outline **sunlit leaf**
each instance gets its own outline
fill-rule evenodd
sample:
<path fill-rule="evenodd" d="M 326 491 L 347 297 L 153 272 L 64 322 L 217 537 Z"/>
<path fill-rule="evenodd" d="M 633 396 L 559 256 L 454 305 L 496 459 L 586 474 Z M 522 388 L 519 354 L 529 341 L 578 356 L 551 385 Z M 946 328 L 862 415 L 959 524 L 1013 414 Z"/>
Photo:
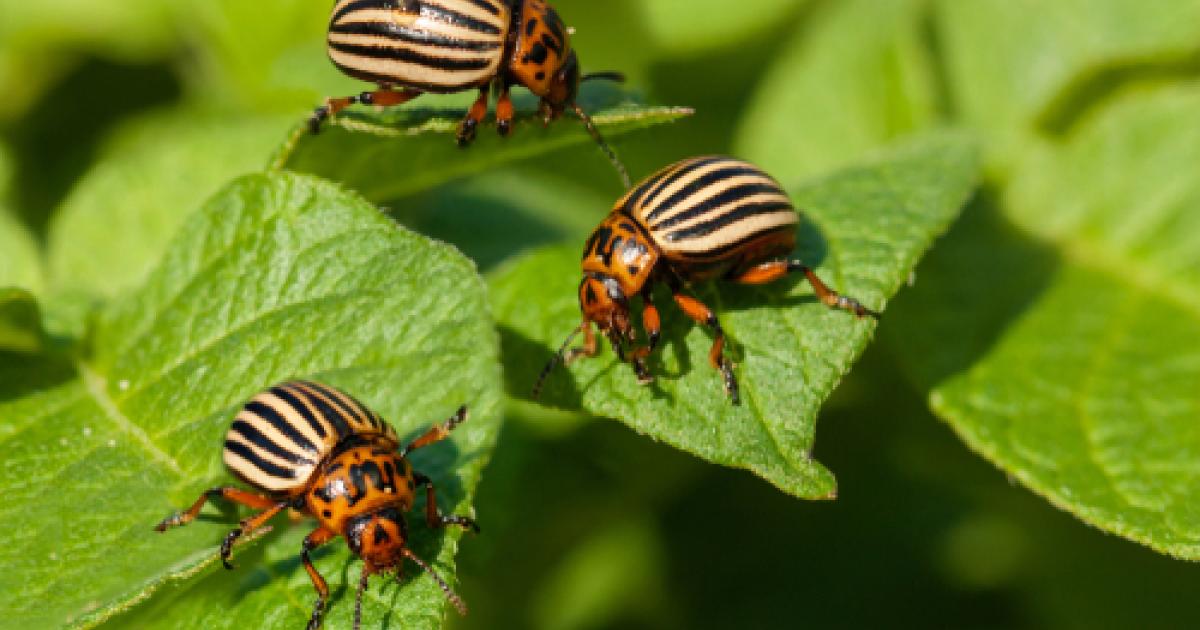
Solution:
<path fill-rule="evenodd" d="M 1200 168 L 1200 127 L 1193 123 L 1200 104 L 1200 89 L 1195 85 L 1124 97 L 1078 129 L 1064 145 L 1044 141 L 1022 164 L 999 203 L 1008 218 L 1034 239 L 1021 240 L 1013 227 L 980 225 L 955 239 L 961 243 L 931 258 L 915 289 L 901 305 L 894 342 L 920 379 L 933 386 L 932 404 L 969 445 L 1039 494 L 1092 524 L 1176 556 L 1200 559 L 1200 518 L 1195 499 L 1200 480 L 1195 464 L 1200 452 L 1200 274 L 1200 185 L 1192 175 Z M 989 309 L 1003 324 L 974 314 L 972 305 Z"/>
<path fill-rule="evenodd" d="M 1174 0 L 1151 9 L 1141 0 L 1064 0 L 1046 3 L 1040 0 L 938 0 L 935 27 L 953 107 L 962 122 L 980 130 L 992 151 L 987 160 L 1003 166 L 1021 157 L 1020 148 L 1041 118 L 1062 99 L 1070 99 L 1092 79 L 1111 69 L 1136 65 L 1171 64 L 1200 52 L 1200 0 Z M 1104 92 L 1085 95 L 1084 105 L 1104 99 Z"/>
<path fill-rule="evenodd" d="M 80 179 L 51 222 L 48 248 L 51 283 L 56 291 L 78 290 L 108 297 L 141 281 L 164 252 L 177 229 L 186 222 L 192 210 L 234 177 L 264 169 L 269 153 L 290 126 L 289 118 L 241 117 L 175 112 L 139 121 L 118 133 L 95 167 Z"/>
<path fill-rule="evenodd" d="M 553 374 L 544 397 L 547 402 L 621 420 L 639 431 L 719 464 L 749 469 L 789 493 L 808 498 L 829 498 L 836 492 L 832 474 L 811 457 L 817 410 L 867 343 L 876 324 L 816 304 L 807 284 L 783 282 L 765 287 L 698 286 L 698 296 L 715 309 L 731 339 L 744 402 L 740 407 L 732 406 L 706 356 L 712 339 L 663 301 L 664 344 L 649 364 L 659 377 L 651 387 L 639 386 L 631 370 L 608 353 Z M 878 309 L 901 287 L 918 259 L 956 215 L 975 185 L 976 165 L 971 145 L 957 136 L 939 136 L 898 149 L 876 163 L 854 168 L 795 189 L 794 200 L 808 221 L 798 252 L 838 289 Z M 579 244 L 542 250 L 496 271 L 491 280 L 497 316 L 500 321 L 510 394 L 527 397 L 542 366 L 579 319 L 577 299 Z"/>
<path fill-rule="evenodd" d="M 722 0 L 656 0 L 636 3 L 642 14 L 653 44 L 671 54 L 689 54 L 731 45 L 744 41 L 749 37 L 778 24 L 780 20 L 794 16 L 806 2 L 802 0 L 748 0 L 733 6 Z"/>
<path fill-rule="evenodd" d="M 914 0 L 847 0 L 827 5 L 777 53 L 743 117 L 736 151 L 781 178 L 811 177 L 861 160 L 863 155 L 911 132 L 929 127 L 936 119 L 936 87 L 931 53 L 927 47 L 922 23 L 928 4 Z"/>
<path fill-rule="evenodd" d="M 144 285 L 102 310 L 88 352 L 76 358 L 73 374 L 52 385 L 10 393 L 0 405 L 0 446 L 4 448 L 0 542 L 0 616 L 10 624 L 29 627 L 94 624 L 150 600 L 152 616 L 131 618 L 130 626 L 300 628 L 310 612 L 314 593 L 295 561 L 273 561 L 299 553 L 298 538 L 312 528 L 280 518 L 274 531 L 239 559 L 237 572 L 215 574 L 216 545 L 236 520 L 231 512 L 161 535 L 150 529 L 159 519 L 217 483 L 233 481 L 221 466 L 220 444 L 236 406 L 259 390 L 289 377 L 312 377 L 346 389 L 390 420 L 407 437 L 468 403 L 473 416 L 450 440 L 414 455 L 415 466 L 436 480 L 442 509 L 468 514 L 473 491 L 498 429 L 500 395 L 495 336 L 484 303 L 484 287 L 468 261 L 448 247 L 402 230 L 357 196 L 304 176 L 256 175 L 233 183 L 188 220 Z M 405 627 L 438 627 L 446 602 L 435 583 L 418 575 L 396 586 L 377 578 L 364 614 Z M 340 541 L 321 553 L 317 562 L 335 589 L 328 628 L 349 626 L 353 605 L 346 588 L 349 552 Z M 451 580 L 458 532 L 434 533 L 414 518 L 413 546 Z M 155 592 L 167 586 L 164 596 L 180 600 L 164 613 Z"/>

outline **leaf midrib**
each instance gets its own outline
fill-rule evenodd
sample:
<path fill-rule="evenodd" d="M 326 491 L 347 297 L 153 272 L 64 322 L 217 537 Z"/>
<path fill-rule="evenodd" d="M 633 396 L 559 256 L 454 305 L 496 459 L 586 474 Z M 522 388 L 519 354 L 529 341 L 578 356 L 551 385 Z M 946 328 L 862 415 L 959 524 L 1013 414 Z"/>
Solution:
<path fill-rule="evenodd" d="M 122 433 L 129 436 L 156 461 L 164 465 L 178 477 L 182 478 L 185 474 L 177 461 L 155 444 L 144 430 L 125 415 L 107 392 L 107 379 L 82 361 L 76 361 L 76 368 L 86 391 L 104 413 L 105 417 Z"/>

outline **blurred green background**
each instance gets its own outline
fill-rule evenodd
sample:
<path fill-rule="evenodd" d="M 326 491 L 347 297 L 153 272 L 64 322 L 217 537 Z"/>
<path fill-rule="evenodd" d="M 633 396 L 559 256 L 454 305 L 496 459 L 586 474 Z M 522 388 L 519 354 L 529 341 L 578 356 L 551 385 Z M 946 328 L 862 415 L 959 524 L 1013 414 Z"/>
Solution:
<path fill-rule="evenodd" d="M 1200 628 L 1200 571 L 1091 528 L 1020 487 L 972 453 L 928 409 L 920 377 L 910 376 L 885 320 L 878 339 L 822 412 L 815 456 L 839 476 L 840 497 L 831 503 L 798 502 L 749 474 L 711 466 L 643 438 L 619 424 L 514 403 L 476 503 L 484 535 L 467 539 L 458 558 L 461 589 L 473 612 L 452 627 L 537 629 L 799 627 Z M 0 0 L 0 175 L 3 202 L 27 229 L 33 248 L 56 249 L 48 271 L 104 294 L 121 289 L 144 268 L 120 269 L 121 260 L 94 265 L 85 243 L 100 236 L 75 229 L 96 204 L 154 203 L 162 210 L 119 226 L 123 239 L 156 242 L 230 176 L 262 167 L 289 130 L 324 96 L 357 93 L 364 85 L 340 76 L 323 56 L 323 33 L 330 2 L 215 0 Z M 1021 60 L 1001 37 L 977 41 L 994 63 L 948 69 L 940 3 L 912 1 L 562 0 L 554 4 L 577 32 L 574 41 L 585 69 L 625 71 L 629 89 L 649 103 L 692 106 L 697 114 L 687 121 L 622 138 L 615 144 L 636 178 L 688 154 L 750 150 L 787 159 L 789 147 L 763 147 L 761 125 L 783 124 L 811 130 L 825 154 L 797 145 L 787 177 L 814 176 L 915 129 L 945 123 L 971 126 L 983 139 L 990 175 L 999 178 L 1020 150 L 1009 120 L 1022 114 L 1046 82 L 1063 80 L 1075 57 L 1104 53 L 1106 33 L 1126 26 L 1119 18 L 1098 28 L 1087 47 L 1067 47 L 1098 20 L 1048 19 L 1042 39 L 1065 42 L 1062 53 Z M 583 238 L 620 191 L 593 152 L 573 150 L 384 204 L 397 219 L 422 233 L 454 243 L 488 271 L 524 247 Z M 1088 76 L 1076 99 L 1053 103 L 1045 125 L 1058 130 L 1093 96 L 1126 84 L 1186 80 L 1200 73 L 1185 32 L 1144 38 L 1170 53 L 1164 63 Z M 949 237 L 993 231 L 1022 248 L 1027 241 L 993 211 L 985 193 Z M 1014 74 L 1013 89 L 974 93 L 951 86 L 965 70 Z M 1038 279 L 1029 274 L 1000 283 L 999 292 L 1032 290 Z M 802 94 L 827 87 L 848 96 L 811 105 Z M 71 282 L 58 282 L 48 302 L 78 300 Z M 1052 13 L 1088 12 L 1088 2 L 1063 2 Z M 1037 2 L 1017 2 L 1007 9 L 1014 15 L 1040 10 Z M 901 293 L 901 313 L 920 313 Z M 976 105 L 989 99 L 997 106 L 989 116 Z M 995 5 L 981 0 L 950 0 L 955 5 Z"/>

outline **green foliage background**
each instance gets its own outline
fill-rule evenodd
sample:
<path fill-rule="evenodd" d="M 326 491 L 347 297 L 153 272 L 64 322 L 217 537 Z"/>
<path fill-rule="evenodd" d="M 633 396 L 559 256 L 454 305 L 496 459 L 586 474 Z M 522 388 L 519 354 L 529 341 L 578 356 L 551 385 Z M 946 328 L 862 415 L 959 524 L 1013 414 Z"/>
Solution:
<path fill-rule="evenodd" d="M 447 621 L 459 628 L 978 627 L 1196 627 L 1200 573 L 1186 561 L 1200 558 L 1200 259 L 1200 2 L 1193 0 L 742 0 L 562 0 L 555 4 L 571 25 L 584 68 L 624 70 L 635 103 L 611 88 L 586 93 L 635 178 L 689 154 L 727 152 L 757 161 L 787 185 L 812 222 L 800 249 L 849 292 L 887 309 L 877 328 L 819 312 L 796 284 L 776 293 L 730 292 L 729 317 L 746 372 L 778 372 L 786 362 L 753 363 L 767 349 L 794 343 L 806 359 L 803 383 L 770 384 L 787 396 L 756 416 L 789 432 L 782 473 L 751 438 L 713 441 L 672 403 L 642 404 L 609 357 L 558 375 L 546 407 L 525 400 L 530 377 L 571 324 L 572 253 L 620 192 L 612 172 L 569 121 L 545 133 L 525 122 L 507 143 L 483 133 L 478 146 L 460 153 L 440 130 L 463 98 L 423 99 L 403 113 L 356 113 L 321 137 L 288 144 L 296 124 L 321 96 L 361 91 L 323 59 L 322 38 L 329 2 L 214 0 L 0 0 L 0 491 L 0 627 L 103 622 L 119 627 L 298 627 L 307 615 L 311 590 L 294 557 L 303 527 L 280 527 L 242 552 L 234 575 L 212 567 L 212 546 L 232 514 L 156 539 L 148 528 L 220 476 L 217 441 L 230 409 L 256 388 L 299 371 L 347 385 L 409 433 L 466 400 L 479 411 L 451 448 L 422 462 L 445 487 L 442 507 L 476 511 L 485 533 L 462 541 L 455 576 L 472 615 Z M 663 351 L 666 388 L 735 424 L 702 357 L 707 335 L 668 317 L 678 331 Z M 369 599 L 367 620 L 392 627 L 439 627 L 443 603 L 429 581 L 411 580 Z M 319 556 L 337 594 L 330 628 L 348 624 L 345 546 Z M 457 539 L 424 534 L 415 545 L 452 576 Z M 253 175 L 272 162 L 341 182 L 345 188 L 302 175 Z M 116 429 L 91 423 L 99 414 L 118 418 Z M 710 464 L 666 444 L 758 475 Z M 369 202 L 410 230 L 394 230 Z M 910 278 L 911 265 L 948 226 Z M 372 136 L 381 125 L 404 137 Z M 909 222 L 885 220 L 900 207 Z"/>

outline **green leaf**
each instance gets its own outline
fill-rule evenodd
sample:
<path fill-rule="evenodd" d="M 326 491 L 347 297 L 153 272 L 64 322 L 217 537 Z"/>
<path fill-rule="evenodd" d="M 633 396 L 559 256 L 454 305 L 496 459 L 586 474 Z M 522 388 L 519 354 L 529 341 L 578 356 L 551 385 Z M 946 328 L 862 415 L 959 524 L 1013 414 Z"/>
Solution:
<path fill-rule="evenodd" d="M 465 150 L 455 144 L 454 134 L 465 110 L 431 110 L 418 105 L 400 107 L 383 113 L 343 112 L 316 136 L 307 133 L 307 126 L 298 127 L 275 161 L 282 168 L 315 174 L 341 182 L 374 201 L 386 201 L 518 160 L 544 155 L 560 148 L 582 147 L 595 153 L 596 168 L 611 168 L 580 122 L 567 116 L 544 129 L 525 99 L 518 99 L 518 115 L 509 138 L 499 138 L 490 124 L 481 125 L 476 141 Z M 679 107 L 649 107 L 626 103 L 596 107 L 585 104 L 597 127 L 610 141 L 623 134 L 691 115 L 691 110 Z"/>
<path fill-rule="evenodd" d="M 744 42 L 749 37 L 795 15 L 808 2 L 795 0 L 747 0 L 738 4 L 735 10 L 731 10 L 729 3 L 722 0 L 658 0 L 637 3 L 652 41 L 659 49 L 674 55 L 689 55 Z"/>
<path fill-rule="evenodd" d="M 936 257 L 898 313 L 894 342 L 923 380 L 933 383 L 932 406 L 972 447 L 1028 487 L 1091 524 L 1178 557 L 1200 560 L 1200 515 L 1195 506 L 1200 438 L 1195 419 L 1200 416 L 1200 187 L 1194 175 L 1200 167 L 1200 127 L 1193 123 L 1200 104 L 1200 84 L 1125 95 L 1082 125 L 1064 145 L 1044 141 L 1022 162 L 1001 202 L 1008 217 L 1034 241 L 1012 227 L 964 232 L 961 245 Z M 984 267 L 1005 271 L 983 277 L 973 272 Z M 991 321 L 995 312 L 1007 313 L 1001 326 Z"/>
<path fill-rule="evenodd" d="M 731 339 L 736 370 L 742 385 L 743 406 L 732 406 L 707 358 L 711 336 L 686 321 L 661 294 L 664 341 L 649 364 L 658 377 L 654 385 L 641 388 L 630 370 L 608 355 L 579 362 L 550 376 L 544 398 L 551 403 L 619 419 L 641 432 L 714 462 L 751 470 L 790 494 L 810 498 L 829 498 L 836 492 L 833 476 L 811 457 L 818 408 L 867 343 L 876 324 L 816 304 L 806 283 L 786 282 L 764 287 L 698 286 L 698 296 L 715 309 Z M 808 220 L 801 231 L 799 257 L 817 265 L 818 273 L 838 289 L 878 309 L 899 289 L 922 254 L 955 217 L 975 185 L 976 161 L 970 144 L 957 136 L 936 136 L 895 151 L 877 163 L 849 170 L 797 189 L 793 198 Z M 577 292 L 579 244 L 542 250 L 498 271 L 491 279 L 497 316 L 501 323 L 509 394 L 527 397 L 539 371 L 579 319 Z"/>
<path fill-rule="evenodd" d="M 42 275 L 38 246 L 28 229 L 14 216 L 7 212 L 0 205 L 0 286 L 15 286 L 33 290 L 41 289 Z"/>
<path fill-rule="evenodd" d="M 106 59 L 132 63 L 142 63 L 164 53 L 178 43 L 178 33 L 172 28 L 175 3 L 161 0 L 127 0 L 116 4 L 91 0 L 44 0 L 39 2 L 6 1 L 0 4 L 0 86 L 6 98 L 0 100 L 0 120 L 11 119 L 23 113 L 42 93 L 44 89 L 58 79 L 83 56 L 89 53 Z"/>
<path fill-rule="evenodd" d="M 40 312 L 36 300 L 32 294 L 22 289 L 0 287 L 0 351 L 34 352 L 41 349 L 43 338 Z"/>
<path fill-rule="evenodd" d="M 1132 64 L 1170 63 L 1200 51 L 1200 0 L 1176 0 L 1149 11 L 1141 0 L 1065 0 L 1047 3 L 1040 0 L 978 0 L 972 1 L 942 0 L 937 3 L 937 30 L 944 54 L 948 84 L 956 112 L 964 122 L 979 130 L 992 153 L 988 159 L 1005 165 L 1023 155 L 1020 151 L 1038 119 L 1082 82 L 1111 68 Z"/>
<path fill-rule="evenodd" d="M 8 207 L 7 202 L 11 180 L 11 159 L 4 147 L 0 145 L 0 287 L 9 286 L 18 287 L 37 292 L 42 288 L 43 276 L 39 245 L 30 231 Z"/>
<path fill-rule="evenodd" d="M 122 129 L 102 154 L 97 164 L 83 177 L 67 197 L 49 228 L 49 265 L 52 285 L 56 291 L 84 291 L 108 297 L 143 280 L 195 205 L 207 198 L 233 177 L 264 169 L 267 156 L 294 121 L 289 117 L 236 117 L 180 111 L 150 116 Z"/>
<path fill-rule="evenodd" d="M 564 178 L 551 177 L 539 170 L 524 168 L 506 168 L 482 173 L 451 185 L 442 186 L 423 194 L 388 205 L 389 214 L 409 228 L 433 238 L 452 243 L 485 271 L 523 250 L 539 245 L 584 239 L 595 226 L 595 208 L 605 206 L 610 200 L 608 195 Z"/>
<path fill-rule="evenodd" d="M 187 0 L 180 12 L 180 28 L 199 43 L 194 49 L 195 72 L 204 80 L 205 90 L 196 96 L 202 99 L 262 112 L 303 114 L 305 108 L 315 107 L 322 96 L 354 93 L 363 89 L 363 84 L 341 73 L 328 58 L 324 39 L 334 3 L 320 2 L 297 3 L 289 0 L 260 0 L 253 2 L 238 0 Z"/>
<path fill-rule="evenodd" d="M 923 29 L 927 4 L 916 0 L 880 2 L 876 0 L 847 0 L 826 6 L 778 52 L 770 69 L 761 81 L 743 117 L 737 147 L 738 154 L 753 160 L 779 178 L 797 180 L 860 162 L 864 154 L 932 124 L 937 116 L 936 83 Z"/>
<path fill-rule="evenodd" d="M 233 480 L 221 467 L 220 442 L 238 405 L 262 388 L 291 377 L 311 377 L 344 388 L 381 413 L 406 437 L 446 417 L 460 404 L 469 404 L 473 417 L 446 442 L 413 455 L 415 465 L 437 482 L 442 509 L 469 514 L 472 495 L 497 433 L 501 401 L 495 335 L 484 302 L 484 288 L 471 263 L 450 248 L 398 228 L 366 202 L 327 183 L 300 176 L 277 174 L 245 177 L 231 185 L 188 220 L 145 285 L 101 312 L 88 355 L 76 359 L 75 376 L 56 386 L 27 391 L 0 404 L 0 447 L 4 449 L 0 542 L 0 614 L 9 623 L 31 627 L 95 624 L 136 606 L 164 586 L 184 604 L 204 609 L 209 618 L 138 617 L 132 626 L 178 627 L 186 622 L 212 627 L 296 628 L 307 619 L 314 597 L 295 561 L 259 562 L 298 555 L 298 540 L 313 524 L 292 526 L 281 518 L 274 531 L 240 558 L 238 572 L 215 574 L 216 546 L 236 520 L 232 512 L 160 535 L 150 530 L 162 516 L 191 502 L 203 489 Z M 367 619 L 389 618 L 407 627 L 436 627 L 445 609 L 443 594 L 428 577 L 416 576 L 382 590 L 379 578 L 366 606 Z M 348 549 L 340 542 L 323 549 L 316 564 L 330 580 L 334 594 L 328 628 L 350 626 L 353 588 L 347 584 Z M 414 518 L 413 546 L 451 580 L 459 532 L 434 533 Z"/>

